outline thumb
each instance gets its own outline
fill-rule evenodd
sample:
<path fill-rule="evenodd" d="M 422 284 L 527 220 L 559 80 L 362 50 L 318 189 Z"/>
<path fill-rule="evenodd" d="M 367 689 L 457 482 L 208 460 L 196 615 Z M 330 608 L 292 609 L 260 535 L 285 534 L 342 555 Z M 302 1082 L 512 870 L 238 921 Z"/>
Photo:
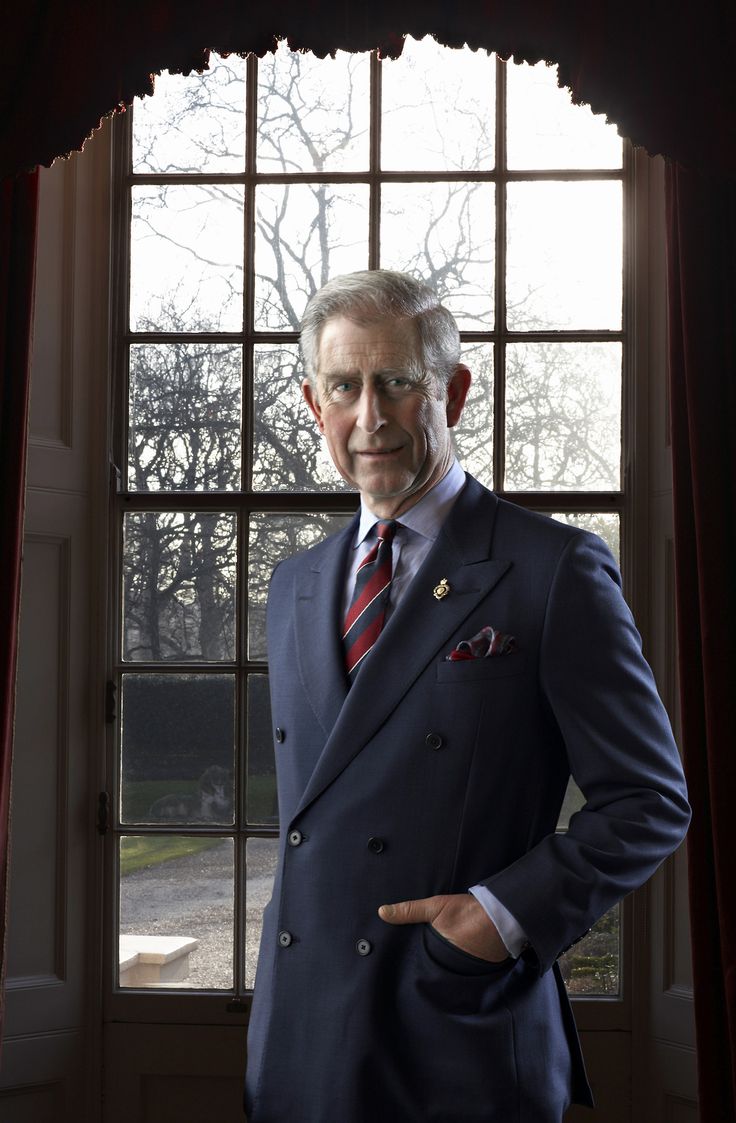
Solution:
<path fill-rule="evenodd" d="M 441 910 L 444 899 L 440 896 L 412 900 L 391 904 L 381 905 L 378 910 L 379 917 L 388 923 L 400 925 L 427 922 L 431 923 Z"/>

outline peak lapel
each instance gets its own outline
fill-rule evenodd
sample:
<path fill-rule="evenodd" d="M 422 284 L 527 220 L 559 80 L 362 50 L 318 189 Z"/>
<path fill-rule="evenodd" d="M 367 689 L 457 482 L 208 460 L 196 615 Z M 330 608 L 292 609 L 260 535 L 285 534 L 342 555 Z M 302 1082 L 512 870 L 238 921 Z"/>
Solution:
<path fill-rule="evenodd" d="M 355 532 L 356 519 L 333 537 L 314 561 L 307 575 L 294 590 L 294 610 L 299 674 L 313 710 L 328 737 L 332 731 L 343 706 L 347 690 L 343 651 L 340 636 L 340 621 L 344 588 L 346 556 Z"/>
<path fill-rule="evenodd" d="M 305 791 L 298 810 L 303 809 L 326 788 L 373 736 L 430 661 L 437 659 L 453 634 L 510 567 L 511 562 L 491 559 L 489 555 L 497 498 L 470 478 L 438 538 L 397 609 L 391 617 L 345 700 L 334 728 Z M 434 599 L 433 589 L 443 577 L 447 578 L 451 592 L 441 600 Z"/>

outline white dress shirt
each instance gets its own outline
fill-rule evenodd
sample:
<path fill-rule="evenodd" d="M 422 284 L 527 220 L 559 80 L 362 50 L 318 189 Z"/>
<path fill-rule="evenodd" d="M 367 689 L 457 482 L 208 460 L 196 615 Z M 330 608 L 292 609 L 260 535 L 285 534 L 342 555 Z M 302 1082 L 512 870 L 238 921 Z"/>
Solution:
<path fill-rule="evenodd" d="M 386 608 L 386 620 L 397 606 L 438 536 L 441 527 L 465 483 L 465 474 L 456 458 L 446 475 L 416 503 L 395 520 L 398 524 L 392 545 L 392 578 L 389 603 Z M 517 957 L 527 942 L 526 935 L 514 917 L 496 897 L 483 885 L 475 885 L 469 889 L 493 921 L 510 955 Z M 351 603 L 357 570 L 362 560 L 374 544 L 368 540 L 373 527 L 381 519 L 371 511 L 361 498 L 360 521 L 346 571 L 343 607 L 343 619 Z"/>

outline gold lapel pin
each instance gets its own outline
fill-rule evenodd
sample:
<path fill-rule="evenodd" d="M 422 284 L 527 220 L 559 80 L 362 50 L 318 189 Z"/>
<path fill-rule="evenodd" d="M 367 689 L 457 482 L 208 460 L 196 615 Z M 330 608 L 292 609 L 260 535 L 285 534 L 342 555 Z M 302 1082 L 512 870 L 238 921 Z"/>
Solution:
<path fill-rule="evenodd" d="M 451 592 L 447 578 L 443 577 L 440 581 L 439 584 L 434 587 L 433 592 L 435 599 L 439 601 L 441 600 Z"/>

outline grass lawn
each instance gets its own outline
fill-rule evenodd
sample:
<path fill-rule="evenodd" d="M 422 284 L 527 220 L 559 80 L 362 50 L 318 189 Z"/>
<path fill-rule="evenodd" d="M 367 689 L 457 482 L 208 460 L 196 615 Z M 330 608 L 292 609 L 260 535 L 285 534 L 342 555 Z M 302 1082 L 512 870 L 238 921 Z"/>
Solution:
<path fill-rule="evenodd" d="M 122 877 L 143 868 L 154 866 L 166 861 L 206 850 L 221 843 L 223 839 L 208 837 L 203 838 L 169 835 L 163 836 L 128 837 L 121 838 L 120 855 L 120 873 Z"/>

